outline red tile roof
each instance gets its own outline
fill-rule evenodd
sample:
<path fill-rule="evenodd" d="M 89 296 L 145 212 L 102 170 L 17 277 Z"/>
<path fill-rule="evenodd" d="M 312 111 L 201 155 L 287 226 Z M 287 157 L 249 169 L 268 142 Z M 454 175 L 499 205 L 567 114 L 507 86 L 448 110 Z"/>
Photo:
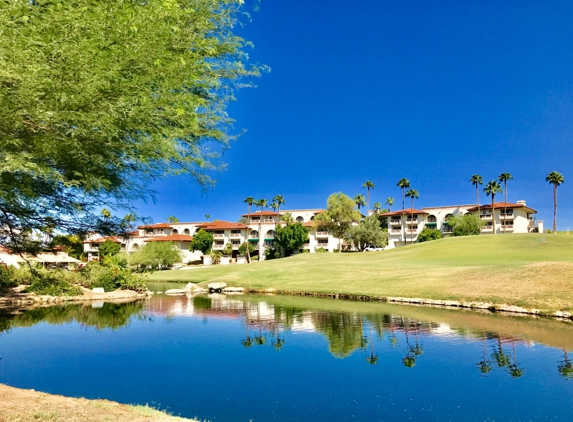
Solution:
<path fill-rule="evenodd" d="M 247 226 L 245 224 L 233 222 L 225 221 L 213 221 L 213 222 L 201 224 L 196 227 L 201 228 L 207 231 L 215 230 L 234 229 L 247 229 Z"/>
<path fill-rule="evenodd" d="M 193 237 L 188 235 L 176 234 L 171 234 L 173 235 L 162 236 L 158 236 L 150 238 L 149 238 L 145 241 L 149 242 L 191 242 L 193 239 Z"/>
<path fill-rule="evenodd" d="M 507 207 L 508 208 L 525 208 L 531 213 L 537 214 L 537 211 L 523 204 L 499 202 L 495 202 L 494 205 L 494 209 L 498 209 Z M 480 209 L 490 209 L 492 208 L 491 203 L 490 204 L 486 204 L 480 205 Z M 478 208 L 479 207 L 475 206 L 471 208 L 468 208 L 468 211 L 477 211 Z"/>
<path fill-rule="evenodd" d="M 137 227 L 140 229 L 144 229 L 163 228 L 172 228 L 172 225 L 171 225 L 167 223 L 157 223 L 155 224 L 148 225 L 144 225 Z"/>
<path fill-rule="evenodd" d="M 256 212 L 252 212 L 249 214 L 245 214 L 241 215 L 244 217 L 253 216 L 277 216 L 278 214 L 277 212 L 273 211 L 254 211 Z M 288 211 L 281 211 L 281 213 L 279 214 L 283 215 L 283 214 Z"/>
<path fill-rule="evenodd" d="M 86 240 L 81 243 L 87 244 L 94 243 L 103 243 L 108 240 L 110 240 L 116 243 L 122 243 L 122 239 L 120 237 L 116 236 L 110 236 L 106 237 L 103 237 L 90 240 Z"/>
<path fill-rule="evenodd" d="M 397 211 L 380 214 L 380 216 L 390 217 L 391 216 L 409 215 L 412 214 L 428 214 L 428 213 L 422 210 L 418 210 L 410 208 L 411 209 L 399 210 Z"/>

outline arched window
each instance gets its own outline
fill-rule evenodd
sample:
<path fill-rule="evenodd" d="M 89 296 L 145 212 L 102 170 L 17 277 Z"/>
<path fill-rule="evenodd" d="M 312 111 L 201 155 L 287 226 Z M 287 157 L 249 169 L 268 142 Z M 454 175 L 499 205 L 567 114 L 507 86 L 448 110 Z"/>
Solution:
<path fill-rule="evenodd" d="M 430 222 L 434 223 L 437 222 L 437 217 L 434 215 L 429 215 L 427 221 Z"/>
<path fill-rule="evenodd" d="M 139 244 L 135 243 L 134 243 L 131 248 L 131 249 L 136 251 L 139 250 Z"/>
<path fill-rule="evenodd" d="M 448 214 L 445 216 L 445 220 L 446 222 L 449 218 L 453 217 L 453 214 Z"/>
<path fill-rule="evenodd" d="M 172 232 L 172 234 L 178 234 L 178 230 L 177 229 L 173 229 Z"/>
<path fill-rule="evenodd" d="M 270 230 L 266 232 L 265 238 L 266 238 L 270 239 L 275 237 L 275 232 L 274 230 Z"/>
<path fill-rule="evenodd" d="M 313 221 L 315 220 L 315 216 L 311 216 L 310 220 Z"/>
<path fill-rule="evenodd" d="M 249 238 L 258 238 L 259 236 L 259 232 L 256 230 L 252 230 L 249 235 Z"/>
<path fill-rule="evenodd" d="M 298 216 L 296 219 L 296 222 L 300 222 L 300 223 L 304 222 L 304 220 L 302 216 Z"/>
<path fill-rule="evenodd" d="M 186 235 L 190 235 L 190 230 L 189 229 L 185 229 L 183 233 Z"/>

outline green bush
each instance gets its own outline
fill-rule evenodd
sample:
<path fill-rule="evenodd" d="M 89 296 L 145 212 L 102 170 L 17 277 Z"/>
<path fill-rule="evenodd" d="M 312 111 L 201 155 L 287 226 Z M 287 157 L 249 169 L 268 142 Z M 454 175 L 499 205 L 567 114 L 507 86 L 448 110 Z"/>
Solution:
<path fill-rule="evenodd" d="M 428 241 L 436 240 L 442 238 L 442 234 L 439 230 L 426 227 L 419 233 L 418 238 L 418 242 L 420 243 Z"/>
<path fill-rule="evenodd" d="M 221 251 L 211 251 L 209 255 L 211 256 L 213 265 L 219 264 L 221 259 L 222 255 Z"/>
<path fill-rule="evenodd" d="M 95 261 L 91 262 L 84 268 L 79 271 L 80 278 L 79 283 L 86 288 L 102 287 L 105 292 L 114 291 L 118 289 L 127 289 L 142 292 L 148 289 L 142 281 L 142 277 L 133 273 L 128 267 L 124 257 L 119 255 L 111 258 L 103 264 Z"/>
<path fill-rule="evenodd" d="M 1 290 L 18 285 L 18 284 L 14 277 L 15 270 L 13 266 L 9 266 L 2 262 L 0 262 L 0 290 Z"/>
<path fill-rule="evenodd" d="M 255 249 L 251 242 L 245 241 L 239 247 L 238 251 L 240 255 L 245 256 L 247 255 L 247 249 L 249 252 L 249 254 L 253 254 L 255 250 Z"/>
<path fill-rule="evenodd" d="M 280 257 L 279 251 L 277 249 L 273 248 L 269 248 L 265 250 L 265 259 L 267 259 L 271 260 L 272 259 L 276 259 Z"/>
<path fill-rule="evenodd" d="M 321 247 L 317 249 L 316 252 L 317 253 L 324 253 L 328 252 L 328 250 L 322 247 Z"/>
<path fill-rule="evenodd" d="M 64 270 L 44 270 L 42 269 L 37 271 L 32 275 L 33 279 L 32 283 L 23 291 L 36 293 L 40 295 L 59 296 L 80 296 L 84 294 L 81 287 L 73 284 L 73 275 L 67 274 L 68 272 Z"/>
<path fill-rule="evenodd" d="M 302 253 L 310 253 L 310 250 L 308 249 L 304 249 L 303 248 Z"/>
<path fill-rule="evenodd" d="M 251 261 L 257 261 L 259 260 L 259 256 L 257 255 L 253 255 L 255 256 L 251 256 Z"/>
<path fill-rule="evenodd" d="M 222 253 L 224 256 L 228 256 L 232 255 L 233 247 L 234 246 L 230 243 L 227 243 L 224 248 L 223 247 Z"/>

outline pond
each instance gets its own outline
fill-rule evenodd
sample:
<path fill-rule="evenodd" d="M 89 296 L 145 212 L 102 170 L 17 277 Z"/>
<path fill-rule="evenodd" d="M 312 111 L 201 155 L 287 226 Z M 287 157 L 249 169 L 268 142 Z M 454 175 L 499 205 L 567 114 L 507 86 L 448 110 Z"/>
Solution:
<path fill-rule="evenodd" d="M 103 398 L 125 403 L 149 404 L 178 415 L 212 421 L 310 421 L 477 420 L 571 420 L 573 400 L 573 358 L 567 353 L 573 350 L 573 324 L 561 321 L 421 307 L 279 296 L 169 296 L 157 294 L 149 300 L 128 304 L 70 305 L 36 309 L 18 314 L 0 314 L 0 383 L 74 397 Z M 156 284 L 150 287 L 158 292 L 176 286 Z"/>

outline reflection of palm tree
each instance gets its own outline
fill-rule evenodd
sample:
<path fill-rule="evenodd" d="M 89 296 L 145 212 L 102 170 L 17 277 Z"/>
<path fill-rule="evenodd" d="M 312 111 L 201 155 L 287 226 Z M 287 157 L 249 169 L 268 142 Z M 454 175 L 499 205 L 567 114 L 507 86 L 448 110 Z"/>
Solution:
<path fill-rule="evenodd" d="M 524 370 L 520 368 L 519 368 L 517 360 L 515 345 L 513 338 L 512 341 L 513 357 L 513 361 L 514 362 L 509 365 L 509 371 L 510 375 L 514 378 L 518 378 L 522 376 L 524 374 Z"/>
<path fill-rule="evenodd" d="M 395 334 L 393 320 L 391 315 L 387 314 L 385 314 L 383 318 L 384 320 L 390 327 L 391 334 L 390 341 L 392 347 L 395 348 L 398 343 L 398 340 Z"/>
<path fill-rule="evenodd" d="M 407 352 L 406 356 L 402 359 L 402 362 L 405 367 L 412 368 L 414 367 L 416 363 L 416 359 L 415 355 L 412 355 L 412 348 L 410 347 L 409 340 L 408 330 L 409 320 L 407 326 L 406 323 L 403 324 L 404 326 L 406 341 L 406 348 Z"/>
<path fill-rule="evenodd" d="M 498 367 L 508 367 L 510 363 L 510 358 L 503 350 L 500 337 L 498 335 L 497 340 L 498 348 L 492 354 L 492 356 L 496 363 Z"/>
<path fill-rule="evenodd" d="M 244 304 L 245 308 L 245 326 L 246 332 L 245 339 L 241 341 L 241 344 L 246 348 L 251 347 L 253 343 L 251 338 L 250 338 L 248 326 L 248 320 L 247 309 L 248 305 L 246 301 Z"/>
<path fill-rule="evenodd" d="M 255 335 L 255 342 L 259 345 L 264 345 L 266 342 L 266 338 L 262 333 L 262 326 L 260 320 L 260 302 L 257 302 L 257 324 L 259 329 L 259 333 L 257 337 L 257 335 Z"/>
<path fill-rule="evenodd" d="M 370 351 L 370 355 L 366 358 L 367 362 L 373 365 L 375 365 L 379 359 L 377 354 L 375 354 L 374 349 L 374 347 L 372 335 L 372 325 L 370 322 L 369 327 L 369 335 Z"/>
<path fill-rule="evenodd" d="M 482 359 L 481 361 L 477 363 L 477 365 L 480 370 L 481 374 L 486 374 L 492 370 L 491 361 L 488 360 L 486 354 L 486 346 L 487 336 L 484 332 L 484 335 L 482 343 Z"/>
<path fill-rule="evenodd" d="M 560 362 L 558 366 L 558 370 L 561 375 L 567 379 L 573 379 L 573 364 L 569 361 L 568 357 L 568 353 L 565 349 L 563 350 L 564 354 L 564 360 Z"/>
<path fill-rule="evenodd" d="M 424 352 L 423 346 L 418 343 L 418 325 L 414 333 L 415 337 L 415 346 L 411 349 L 415 356 L 419 356 L 423 354 Z"/>

